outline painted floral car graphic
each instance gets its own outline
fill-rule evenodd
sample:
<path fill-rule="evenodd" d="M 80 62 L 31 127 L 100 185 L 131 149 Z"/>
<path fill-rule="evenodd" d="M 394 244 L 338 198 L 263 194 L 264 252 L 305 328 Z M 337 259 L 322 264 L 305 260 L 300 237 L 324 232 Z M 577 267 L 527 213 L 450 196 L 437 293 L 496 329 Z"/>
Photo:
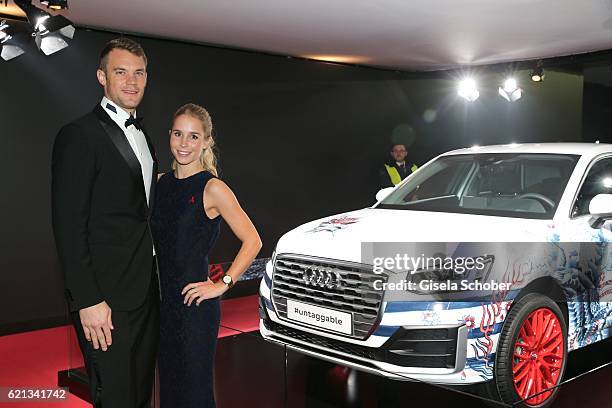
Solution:
<path fill-rule="evenodd" d="M 569 352 L 612 336 L 612 233 L 612 144 L 556 144 L 495 145 L 457 150 L 436 157 L 395 188 L 380 191 L 373 207 L 308 222 L 281 237 L 260 286 L 260 332 L 266 340 L 286 345 L 305 354 L 391 378 L 420 380 L 443 384 L 478 385 L 491 398 L 524 407 L 545 407 L 551 404 L 559 390 Z M 461 271 L 456 263 L 449 267 L 426 263 L 441 253 L 453 260 L 463 259 Z M 406 268 L 400 266 L 400 252 L 419 258 Z M 466 267 L 465 258 L 477 260 Z"/>

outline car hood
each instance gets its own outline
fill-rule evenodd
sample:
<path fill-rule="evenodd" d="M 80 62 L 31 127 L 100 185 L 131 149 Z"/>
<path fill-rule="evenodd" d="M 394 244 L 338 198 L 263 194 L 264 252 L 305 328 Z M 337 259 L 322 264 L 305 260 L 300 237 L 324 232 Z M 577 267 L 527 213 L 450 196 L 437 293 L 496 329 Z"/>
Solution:
<path fill-rule="evenodd" d="M 553 240 L 554 228 L 552 221 L 451 213 L 368 208 L 323 218 L 304 224 L 290 231 L 281 237 L 276 248 L 276 254 L 299 254 L 357 262 L 361 262 L 361 243 L 366 242 L 545 242 Z"/>

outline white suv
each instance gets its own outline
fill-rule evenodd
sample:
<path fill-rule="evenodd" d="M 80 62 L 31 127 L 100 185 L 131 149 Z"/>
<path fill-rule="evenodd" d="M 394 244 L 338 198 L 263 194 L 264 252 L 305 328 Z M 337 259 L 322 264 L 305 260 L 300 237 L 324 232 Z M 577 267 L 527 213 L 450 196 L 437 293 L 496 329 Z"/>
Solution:
<path fill-rule="evenodd" d="M 445 153 L 430 161 L 394 188 L 381 190 L 373 207 L 311 221 L 285 234 L 279 241 L 260 286 L 260 332 L 264 338 L 315 357 L 392 378 L 414 379 L 447 384 L 482 384 L 492 398 L 526 407 L 546 407 L 554 400 L 564 373 L 568 352 L 610 336 L 612 329 L 612 253 L 607 244 L 612 238 L 608 219 L 612 219 L 612 144 L 560 144 L 519 144 L 468 148 Z M 441 254 L 452 260 L 449 266 L 428 262 Z"/>

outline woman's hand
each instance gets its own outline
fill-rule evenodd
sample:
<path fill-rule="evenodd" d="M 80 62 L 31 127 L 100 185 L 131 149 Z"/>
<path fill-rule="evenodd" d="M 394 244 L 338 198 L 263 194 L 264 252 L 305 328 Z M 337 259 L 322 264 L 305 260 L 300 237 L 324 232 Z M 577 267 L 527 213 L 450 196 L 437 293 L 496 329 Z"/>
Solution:
<path fill-rule="evenodd" d="M 195 301 L 197 307 L 204 300 L 214 298 L 220 296 L 228 290 L 228 286 L 224 283 L 220 281 L 214 283 L 210 280 L 200 282 L 195 282 L 187 284 L 180 294 L 185 295 L 184 304 L 190 306 L 193 301 Z"/>

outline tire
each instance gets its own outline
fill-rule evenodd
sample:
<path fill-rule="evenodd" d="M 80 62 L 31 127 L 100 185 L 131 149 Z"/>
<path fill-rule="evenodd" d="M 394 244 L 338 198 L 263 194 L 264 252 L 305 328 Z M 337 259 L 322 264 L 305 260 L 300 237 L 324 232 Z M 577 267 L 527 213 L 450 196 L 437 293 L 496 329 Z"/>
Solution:
<path fill-rule="evenodd" d="M 495 384 L 502 402 L 521 408 L 544 408 L 550 406 L 559 393 L 559 387 L 528 399 L 526 399 L 543 390 L 559 384 L 565 371 L 567 359 L 567 324 L 559 306 L 549 298 L 540 294 L 533 293 L 523 296 L 510 310 L 499 338 L 494 369 L 495 373 Z"/>

